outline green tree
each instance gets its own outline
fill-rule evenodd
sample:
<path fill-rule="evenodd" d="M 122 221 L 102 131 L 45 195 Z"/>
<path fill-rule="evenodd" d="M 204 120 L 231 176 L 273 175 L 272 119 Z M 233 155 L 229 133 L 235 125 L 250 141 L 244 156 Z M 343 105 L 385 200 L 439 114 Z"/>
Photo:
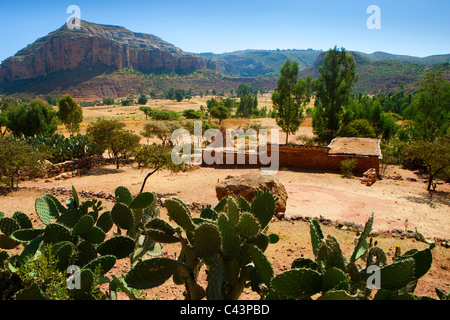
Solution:
<path fill-rule="evenodd" d="M 413 138 L 416 140 L 424 140 L 432 142 L 438 137 L 442 136 L 448 133 L 450 122 L 450 81 L 443 78 L 443 72 L 438 72 L 434 73 L 430 71 L 425 77 L 421 83 L 419 91 L 414 97 L 412 105 L 405 111 L 407 118 L 413 120 Z"/>
<path fill-rule="evenodd" d="M 312 81 L 309 75 L 306 80 L 298 78 L 299 66 L 297 61 L 292 62 L 287 59 L 282 66 L 280 71 L 281 75 L 277 81 L 277 86 L 276 90 L 272 95 L 273 108 L 277 111 L 277 115 L 276 120 L 278 124 L 286 134 L 286 144 L 288 143 L 289 135 L 297 131 L 304 117 L 303 114 L 303 109 L 310 100 L 311 94 L 311 83 Z"/>
<path fill-rule="evenodd" d="M 427 190 L 430 191 L 435 177 L 440 173 L 446 170 L 450 167 L 450 136 L 448 135 L 439 138 L 432 142 L 423 140 L 415 142 L 405 148 L 407 158 L 412 160 L 416 159 L 422 161 L 428 172 L 428 181 Z"/>
<path fill-rule="evenodd" d="M 313 132 L 317 135 L 320 142 L 325 142 L 329 143 L 336 135 L 340 125 L 340 119 L 342 111 L 342 107 L 347 103 L 354 84 L 358 80 L 358 76 L 355 71 L 356 64 L 353 55 L 347 54 L 344 48 L 340 50 L 335 47 L 325 54 L 323 66 L 318 67 L 319 76 L 314 83 L 314 90 L 319 103 L 312 115 L 313 115 Z"/>
<path fill-rule="evenodd" d="M 258 102 L 257 97 L 251 94 L 240 96 L 240 100 L 236 110 L 236 114 L 243 117 L 247 118 L 251 117 L 255 110 L 257 110 Z"/>
<path fill-rule="evenodd" d="M 144 137 L 148 139 L 152 138 L 156 136 L 158 138 L 162 141 L 162 145 L 166 145 L 166 142 L 169 142 L 169 144 L 173 144 L 170 139 L 174 130 L 182 128 L 182 124 L 180 121 L 166 120 L 160 120 L 158 121 L 150 121 L 144 125 L 144 130 L 140 134 Z"/>
<path fill-rule="evenodd" d="M 72 136 L 79 131 L 79 126 L 83 119 L 83 110 L 70 95 L 65 95 L 59 99 L 58 104 L 58 116 L 61 121 L 65 126 L 69 132 Z"/>
<path fill-rule="evenodd" d="M 220 106 L 214 107 L 210 110 L 211 117 L 219 119 L 219 124 L 221 124 L 223 122 L 221 121 L 230 117 L 230 113 L 229 109 L 222 105 L 218 105 Z"/>
<path fill-rule="evenodd" d="M 147 104 L 148 100 L 147 96 L 146 95 L 142 93 L 139 97 L 138 100 L 138 104 L 143 105 Z"/>
<path fill-rule="evenodd" d="M 128 154 L 134 151 L 139 147 L 140 143 L 140 136 L 131 132 L 123 130 L 118 130 L 113 132 L 108 142 L 108 148 L 112 153 L 116 161 L 116 168 L 119 169 L 120 161 L 121 156 L 127 157 Z"/>
<path fill-rule="evenodd" d="M 146 121 L 148 118 L 148 116 L 150 116 L 152 111 L 151 107 L 148 107 L 143 106 L 139 107 L 139 110 L 143 112 L 144 112 L 144 113 L 146 117 Z"/>
<path fill-rule="evenodd" d="M 94 148 L 99 151 L 100 154 L 102 154 L 107 150 L 112 151 L 111 142 L 115 136 L 118 131 L 123 131 L 125 127 L 124 123 L 117 120 L 98 119 L 95 123 L 90 124 L 87 129 L 87 134 Z"/>
<path fill-rule="evenodd" d="M 10 109 L 8 113 L 7 128 L 13 133 L 17 135 L 31 136 L 36 135 L 50 135 L 56 132 L 57 128 L 57 114 L 53 107 L 45 104 L 42 100 L 36 99 L 26 103 L 21 104 Z"/>

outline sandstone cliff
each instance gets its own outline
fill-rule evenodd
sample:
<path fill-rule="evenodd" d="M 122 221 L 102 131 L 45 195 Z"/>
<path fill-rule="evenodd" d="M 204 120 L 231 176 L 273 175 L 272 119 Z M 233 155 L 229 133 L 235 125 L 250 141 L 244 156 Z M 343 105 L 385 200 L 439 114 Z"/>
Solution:
<path fill-rule="evenodd" d="M 6 82 L 44 77 L 55 72 L 66 70 L 73 70 L 79 67 L 105 66 L 120 69 L 124 67 L 131 67 L 144 71 L 190 71 L 204 67 L 216 68 L 215 64 L 200 57 L 189 54 L 153 35 L 133 32 L 122 27 L 101 25 L 82 21 L 82 29 L 68 29 L 66 25 L 33 43 L 20 51 L 14 56 L 7 59 L 0 65 L 0 82 Z"/>

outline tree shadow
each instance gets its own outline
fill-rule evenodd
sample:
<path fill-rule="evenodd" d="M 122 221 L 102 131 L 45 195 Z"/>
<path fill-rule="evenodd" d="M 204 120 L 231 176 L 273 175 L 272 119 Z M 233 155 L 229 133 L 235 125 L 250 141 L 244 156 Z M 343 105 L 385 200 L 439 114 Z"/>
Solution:
<path fill-rule="evenodd" d="M 115 174 L 124 172 L 123 170 L 119 169 L 106 168 L 100 167 L 102 168 L 94 168 L 85 174 L 85 176 L 98 176 L 111 174 Z"/>
<path fill-rule="evenodd" d="M 437 204 L 438 205 L 450 206 L 450 194 L 449 192 L 441 191 L 433 191 L 428 193 L 421 196 L 410 196 L 402 197 L 409 201 L 415 203 L 421 204 L 425 204 L 431 207 L 432 208 L 436 208 Z"/>

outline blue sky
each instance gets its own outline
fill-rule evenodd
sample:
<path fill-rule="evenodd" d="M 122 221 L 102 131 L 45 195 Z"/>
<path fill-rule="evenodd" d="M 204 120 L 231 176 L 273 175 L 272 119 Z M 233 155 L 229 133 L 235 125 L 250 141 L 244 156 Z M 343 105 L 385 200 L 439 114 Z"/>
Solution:
<path fill-rule="evenodd" d="M 68 5 L 78 5 L 81 10 L 81 19 L 102 24 L 120 25 L 132 31 L 154 34 L 188 52 L 213 52 L 218 53 L 249 49 L 305 49 L 309 48 L 327 50 L 336 45 L 347 49 L 371 53 L 375 51 L 384 51 L 389 53 L 422 56 L 450 53 L 450 0 L 430 0 L 426 1 L 408 0 L 350 0 L 346 1 L 328 0 L 230 0 L 226 1 L 204 0 L 111 0 L 107 1 L 99 0 L 42 0 L 38 1 L 0 0 L 0 62 L 41 37 L 62 26 L 71 14 L 66 13 Z M 370 15 L 366 11 L 370 5 L 377 5 L 381 12 L 381 30 L 371 30 L 366 27 L 366 22 Z"/>

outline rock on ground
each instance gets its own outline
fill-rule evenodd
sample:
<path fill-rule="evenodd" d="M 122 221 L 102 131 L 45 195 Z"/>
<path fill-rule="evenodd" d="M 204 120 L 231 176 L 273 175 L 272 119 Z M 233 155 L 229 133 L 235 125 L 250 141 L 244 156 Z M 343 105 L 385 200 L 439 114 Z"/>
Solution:
<path fill-rule="evenodd" d="M 284 213 L 286 210 L 286 206 L 288 195 L 284 186 L 272 176 L 268 175 L 262 175 L 258 173 L 252 173 L 236 176 L 229 176 L 216 186 L 216 195 L 219 201 L 230 192 L 234 194 L 239 195 L 246 199 L 247 201 L 252 202 L 255 196 L 255 191 L 263 191 L 266 187 L 278 200 L 276 203 L 276 213 Z"/>

